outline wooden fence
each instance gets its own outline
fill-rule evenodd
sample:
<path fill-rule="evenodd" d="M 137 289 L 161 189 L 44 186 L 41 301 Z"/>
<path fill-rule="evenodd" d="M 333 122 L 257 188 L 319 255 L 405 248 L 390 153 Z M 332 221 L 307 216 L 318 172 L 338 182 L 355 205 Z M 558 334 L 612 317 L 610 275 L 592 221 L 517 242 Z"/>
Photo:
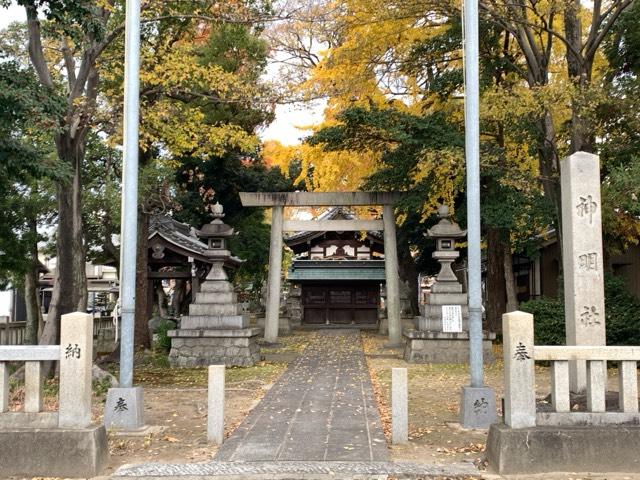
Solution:
<path fill-rule="evenodd" d="M 26 322 L 11 322 L 0 324 L 0 345 L 22 345 L 24 341 L 26 329 Z M 98 317 L 93 319 L 93 337 L 102 341 L 115 341 L 115 327 L 111 317 Z"/>

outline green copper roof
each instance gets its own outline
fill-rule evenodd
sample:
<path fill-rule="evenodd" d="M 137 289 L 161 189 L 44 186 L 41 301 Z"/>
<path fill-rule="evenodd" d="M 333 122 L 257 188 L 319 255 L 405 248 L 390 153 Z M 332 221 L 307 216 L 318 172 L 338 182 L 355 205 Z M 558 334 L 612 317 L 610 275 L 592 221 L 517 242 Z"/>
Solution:
<path fill-rule="evenodd" d="M 385 274 L 384 261 L 353 261 L 353 265 L 349 265 L 350 261 L 342 261 L 338 262 L 328 261 L 324 261 L 304 262 L 296 261 L 289 271 L 288 276 L 288 280 L 293 281 L 330 280 L 354 280 L 385 281 Z"/>

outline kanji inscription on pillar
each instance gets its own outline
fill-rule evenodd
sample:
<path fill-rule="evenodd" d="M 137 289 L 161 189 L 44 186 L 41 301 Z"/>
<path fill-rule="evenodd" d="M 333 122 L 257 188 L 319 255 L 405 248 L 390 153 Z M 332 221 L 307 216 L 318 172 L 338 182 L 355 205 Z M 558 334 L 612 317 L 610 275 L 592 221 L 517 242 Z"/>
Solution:
<path fill-rule="evenodd" d="M 562 227 L 562 242 L 567 345 L 605 345 L 605 316 L 603 271 L 600 179 L 599 156 L 583 152 L 577 152 L 561 161 Z M 586 387 L 586 363 L 582 361 L 571 361 L 570 366 L 571 389 L 575 392 L 584 391 Z"/>

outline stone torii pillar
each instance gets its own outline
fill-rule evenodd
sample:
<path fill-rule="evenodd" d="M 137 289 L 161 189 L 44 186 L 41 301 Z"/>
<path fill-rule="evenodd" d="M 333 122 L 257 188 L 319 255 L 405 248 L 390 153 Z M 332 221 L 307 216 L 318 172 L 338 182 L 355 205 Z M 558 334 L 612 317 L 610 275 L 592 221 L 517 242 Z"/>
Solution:
<path fill-rule="evenodd" d="M 265 328 L 264 337 L 266 342 L 271 343 L 276 343 L 278 336 L 280 300 L 281 278 L 281 271 L 283 240 L 282 232 L 283 224 L 283 213 L 284 207 L 281 205 L 276 205 L 272 207 L 272 219 L 270 237 L 269 266 L 268 277 L 268 285 L 265 320 Z"/>
<path fill-rule="evenodd" d="M 386 299 L 387 303 L 386 308 L 387 312 L 389 339 L 389 347 L 401 346 L 402 334 L 400 303 L 398 263 L 396 233 L 395 216 L 392 205 L 383 205 L 385 268 L 386 288 L 387 294 Z"/>

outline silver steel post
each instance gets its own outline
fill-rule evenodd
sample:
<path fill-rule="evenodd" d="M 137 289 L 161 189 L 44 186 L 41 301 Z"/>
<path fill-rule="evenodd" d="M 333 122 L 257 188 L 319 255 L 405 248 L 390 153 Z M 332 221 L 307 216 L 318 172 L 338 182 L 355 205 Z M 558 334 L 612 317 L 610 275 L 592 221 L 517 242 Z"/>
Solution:
<path fill-rule="evenodd" d="M 477 0 L 465 0 L 464 16 L 465 46 L 465 136 L 466 168 L 468 247 L 468 277 L 470 322 L 469 323 L 471 387 L 479 387 L 483 385 L 482 319 L 481 276 L 481 239 L 480 194 L 479 137 L 479 68 L 478 7 Z"/>
<path fill-rule="evenodd" d="M 124 100 L 124 157 L 121 225 L 121 247 L 120 262 L 121 282 L 120 286 L 122 321 L 121 329 L 120 388 L 131 387 L 133 382 L 133 367 L 136 273 L 138 190 L 139 112 L 140 27 L 140 0 L 127 0 L 126 5 Z"/>
<path fill-rule="evenodd" d="M 481 290 L 481 227 L 480 204 L 479 111 L 479 55 L 478 0 L 464 0 L 463 20 L 464 27 L 465 115 L 465 148 L 467 183 L 468 275 L 469 317 L 470 386 L 462 388 L 461 411 L 461 425 L 466 428 L 485 428 L 496 420 L 495 395 L 490 388 L 484 386 L 483 373 L 482 295 Z"/>

